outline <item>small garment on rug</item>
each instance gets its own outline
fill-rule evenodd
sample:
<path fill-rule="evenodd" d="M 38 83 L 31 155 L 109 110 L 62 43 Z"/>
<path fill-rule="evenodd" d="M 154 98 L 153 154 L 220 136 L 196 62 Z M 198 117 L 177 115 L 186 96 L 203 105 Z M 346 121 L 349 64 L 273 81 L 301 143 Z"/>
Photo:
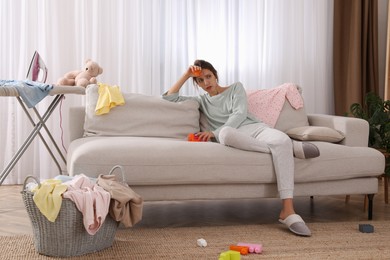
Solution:
<path fill-rule="evenodd" d="M 117 181 L 115 175 L 100 175 L 97 181 L 97 184 L 104 188 L 104 189 L 110 193 L 111 197 L 110 209 L 109 210 L 111 217 L 117 221 L 120 221 L 126 227 L 131 227 L 142 219 L 143 199 L 129 187 L 120 182 Z"/>

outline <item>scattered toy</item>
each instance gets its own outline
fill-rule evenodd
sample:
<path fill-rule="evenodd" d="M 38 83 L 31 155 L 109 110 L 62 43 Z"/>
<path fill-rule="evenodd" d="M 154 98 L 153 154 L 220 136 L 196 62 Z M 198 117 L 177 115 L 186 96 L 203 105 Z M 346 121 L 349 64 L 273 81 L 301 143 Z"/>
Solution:
<path fill-rule="evenodd" d="M 236 245 L 241 246 L 247 246 L 249 249 L 249 253 L 255 253 L 259 254 L 262 253 L 262 244 L 245 243 L 241 242 Z"/>
<path fill-rule="evenodd" d="M 374 231 L 374 227 L 372 225 L 368 224 L 359 224 L 359 231 L 363 233 L 373 233 Z"/>
<path fill-rule="evenodd" d="M 247 255 L 249 252 L 249 247 L 245 246 L 231 245 L 230 245 L 229 249 L 231 250 L 240 252 L 241 255 Z"/>
<path fill-rule="evenodd" d="M 205 239 L 201 238 L 197 240 L 197 245 L 200 247 L 206 247 L 207 245 L 207 241 Z"/>
<path fill-rule="evenodd" d="M 222 252 L 219 257 L 219 260 L 240 260 L 241 258 L 240 252 L 231 250 L 223 252 Z"/>

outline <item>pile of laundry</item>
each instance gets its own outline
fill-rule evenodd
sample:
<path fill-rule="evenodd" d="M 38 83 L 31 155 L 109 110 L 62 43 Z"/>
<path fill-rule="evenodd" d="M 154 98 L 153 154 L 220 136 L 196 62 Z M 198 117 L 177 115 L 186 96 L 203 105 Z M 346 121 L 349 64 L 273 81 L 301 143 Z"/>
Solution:
<path fill-rule="evenodd" d="M 33 199 L 40 211 L 49 221 L 54 223 L 60 211 L 63 198 L 72 200 L 83 216 L 83 223 L 86 230 L 90 235 L 94 235 L 100 228 L 103 224 L 108 214 L 115 220 L 121 223 L 126 227 L 131 227 L 142 219 L 143 200 L 140 195 L 134 192 L 127 184 L 117 181 L 115 175 L 101 175 L 96 179 L 92 179 L 82 174 L 71 177 L 60 175 L 54 178 L 43 181 L 39 185 L 35 183 L 29 183 L 26 187 L 28 191 L 34 192 Z"/>

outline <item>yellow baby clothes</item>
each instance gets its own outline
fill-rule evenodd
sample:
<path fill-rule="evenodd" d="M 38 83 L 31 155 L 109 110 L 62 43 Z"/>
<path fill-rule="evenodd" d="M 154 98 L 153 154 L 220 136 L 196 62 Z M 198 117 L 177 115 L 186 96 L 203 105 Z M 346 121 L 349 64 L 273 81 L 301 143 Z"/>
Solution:
<path fill-rule="evenodd" d="M 109 113 L 110 109 L 114 107 L 119 105 L 123 105 L 125 102 L 122 94 L 120 90 L 119 86 L 113 85 L 115 86 L 111 86 L 103 83 L 98 83 L 99 89 L 98 87 L 98 92 L 99 96 L 96 105 L 95 111 L 96 115 L 100 115 L 104 114 Z"/>
<path fill-rule="evenodd" d="M 51 179 L 44 181 L 37 187 L 33 190 L 34 194 L 33 199 L 40 211 L 49 221 L 54 222 L 56 219 L 61 208 L 62 202 L 62 194 L 67 190 L 67 186 L 63 184 L 60 180 Z"/>

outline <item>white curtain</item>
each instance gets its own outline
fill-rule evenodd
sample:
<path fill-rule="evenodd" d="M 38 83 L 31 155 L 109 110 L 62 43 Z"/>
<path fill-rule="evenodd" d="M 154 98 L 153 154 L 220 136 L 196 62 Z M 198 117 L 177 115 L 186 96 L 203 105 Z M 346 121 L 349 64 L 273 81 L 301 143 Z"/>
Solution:
<path fill-rule="evenodd" d="M 97 78 L 101 82 L 120 86 L 123 92 L 133 92 L 151 95 L 160 95 L 169 88 L 196 58 L 209 60 L 217 68 L 220 78 L 220 84 L 227 85 L 240 80 L 247 89 L 262 89 L 274 87 L 286 82 L 293 82 L 302 86 L 307 113 L 333 113 L 332 66 L 332 35 L 333 1 L 323 0 L 183 0 L 118 0 L 114 1 L 96 0 L 0 0 L 0 28 L 2 35 L 0 46 L 0 79 L 24 79 L 34 50 L 40 53 L 49 69 L 48 83 L 53 83 L 67 71 L 80 69 L 87 58 L 91 58 L 101 65 L 105 71 Z M 0 108 L 0 170 L 3 170 L 33 128 L 14 97 L 1 97 Z M 60 172 L 37 137 L 18 162 L 4 183 L 22 183 L 26 175 L 32 174 L 40 178 L 51 178 Z M 68 147 L 67 118 L 73 116 L 67 112 L 70 106 L 83 106 L 85 96 L 68 95 L 61 105 L 54 113 L 47 124 L 60 146 Z M 54 97 L 47 97 L 36 106 L 42 114 Z M 190 82 L 181 91 L 187 95 L 196 95 L 198 92 Z M 62 162 L 62 170 L 67 169 Z"/>

